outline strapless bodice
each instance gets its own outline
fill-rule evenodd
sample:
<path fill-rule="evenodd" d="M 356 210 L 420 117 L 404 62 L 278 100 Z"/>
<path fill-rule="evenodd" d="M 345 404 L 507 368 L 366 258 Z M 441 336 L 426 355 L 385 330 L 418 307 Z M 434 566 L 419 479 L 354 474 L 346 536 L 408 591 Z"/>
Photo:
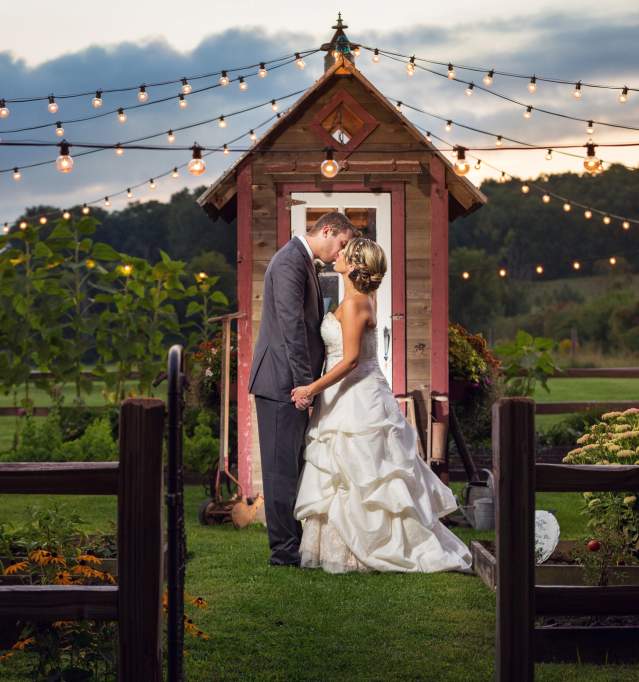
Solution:
<path fill-rule="evenodd" d="M 326 349 L 327 369 L 343 358 L 343 348 L 342 329 L 339 321 L 333 313 L 329 312 L 323 319 L 321 326 L 321 333 Z M 373 362 L 376 366 L 378 362 L 377 347 L 377 330 L 374 328 L 367 328 L 364 333 L 359 360 L 359 365 L 365 364 L 370 367 Z"/>

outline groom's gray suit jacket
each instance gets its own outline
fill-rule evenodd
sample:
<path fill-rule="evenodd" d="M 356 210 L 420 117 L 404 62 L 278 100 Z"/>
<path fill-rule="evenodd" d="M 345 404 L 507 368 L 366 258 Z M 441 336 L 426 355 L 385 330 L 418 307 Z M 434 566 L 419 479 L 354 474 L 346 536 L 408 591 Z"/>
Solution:
<path fill-rule="evenodd" d="M 304 245 L 298 238 L 294 237 L 274 255 L 265 273 L 262 315 L 258 340 L 255 348 L 249 383 L 249 393 L 278 401 L 290 402 L 291 389 L 297 386 L 310 384 L 320 376 L 324 362 L 324 344 L 319 331 L 324 312 L 319 282 L 314 266 Z"/>

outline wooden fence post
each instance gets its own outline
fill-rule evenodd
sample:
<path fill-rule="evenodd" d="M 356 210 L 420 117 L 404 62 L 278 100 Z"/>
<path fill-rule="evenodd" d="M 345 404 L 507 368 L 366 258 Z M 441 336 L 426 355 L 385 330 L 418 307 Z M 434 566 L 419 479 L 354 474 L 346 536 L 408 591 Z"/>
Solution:
<path fill-rule="evenodd" d="M 118 509 L 118 552 L 119 596 L 118 607 L 119 629 L 119 682 L 162 682 L 162 658 L 161 654 L 163 566 L 162 497 L 162 450 L 165 407 L 163 401 L 156 399 L 125 399 L 120 408 L 120 455 Z"/>
<path fill-rule="evenodd" d="M 534 400 L 526 398 L 508 398 L 499 400 L 493 405 L 492 420 L 493 464 L 496 494 L 497 609 L 495 667 L 497 682 L 531 682 L 534 678 L 534 654 L 533 649 L 535 602 L 534 512 L 535 502 Z"/>

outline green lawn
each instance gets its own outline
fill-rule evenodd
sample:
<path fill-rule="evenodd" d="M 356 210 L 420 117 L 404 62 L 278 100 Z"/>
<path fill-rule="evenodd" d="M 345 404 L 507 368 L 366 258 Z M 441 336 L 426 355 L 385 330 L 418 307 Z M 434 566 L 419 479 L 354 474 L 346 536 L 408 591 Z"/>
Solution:
<path fill-rule="evenodd" d="M 186 678 L 189 682 L 216 680 L 350 680 L 488 681 L 493 678 L 495 597 L 476 577 L 450 573 L 427 575 L 378 574 L 333 576 L 317 571 L 267 567 L 268 553 L 266 531 L 257 525 L 238 532 L 231 527 L 200 527 L 195 516 L 203 495 L 201 487 L 189 486 L 186 492 L 188 546 L 192 557 L 187 568 L 187 591 L 208 600 L 209 609 L 195 612 L 194 619 L 210 636 L 209 641 L 187 639 Z M 568 665 L 537 665 L 536 679 L 546 681 L 637 680 L 639 667 Z M 70 505 L 85 519 L 88 529 L 106 528 L 109 520 L 116 520 L 115 498 L 64 497 L 59 500 Z M 540 494 L 537 506 L 556 510 L 565 538 L 579 537 L 581 525 L 577 495 Z M 0 496 L 3 521 L 18 521 L 26 504 L 50 504 L 52 497 Z M 16 682 L 27 678 L 9 674 L 8 666 L 0 674 L 4 682 Z M 480 534 L 465 529 L 458 534 L 466 541 Z"/>

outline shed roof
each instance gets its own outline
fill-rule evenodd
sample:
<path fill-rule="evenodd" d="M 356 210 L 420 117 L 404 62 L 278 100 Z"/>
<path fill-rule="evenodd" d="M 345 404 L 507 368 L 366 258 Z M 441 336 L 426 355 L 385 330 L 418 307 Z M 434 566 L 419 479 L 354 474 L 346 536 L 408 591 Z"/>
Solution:
<path fill-rule="evenodd" d="M 312 102 L 313 96 L 331 80 L 342 75 L 351 75 L 357 80 L 385 107 L 399 120 L 410 134 L 423 145 L 425 151 L 429 151 L 441 160 L 446 170 L 446 183 L 455 205 L 451 205 L 450 210 L 451 219 L 468 214 L 485 204 L 487 200 L 484 194 L 468 179 L 455 173 L 451 162 L 427 140 L 418 128 L 394 106 L 383 95 L 357 68 L 352 62 L 340 56 L 332 67 L 327 70 L 295 103 L 286 115 L 276 120 L 260 139 L 220 176 L 197 200 L 202 207 L 209 203 L 214 203 L 219 211 L 236 193 L 235 179 L 236 171 L 256 151 L 266 147 L 287 125 L 291 115 Z"/>

